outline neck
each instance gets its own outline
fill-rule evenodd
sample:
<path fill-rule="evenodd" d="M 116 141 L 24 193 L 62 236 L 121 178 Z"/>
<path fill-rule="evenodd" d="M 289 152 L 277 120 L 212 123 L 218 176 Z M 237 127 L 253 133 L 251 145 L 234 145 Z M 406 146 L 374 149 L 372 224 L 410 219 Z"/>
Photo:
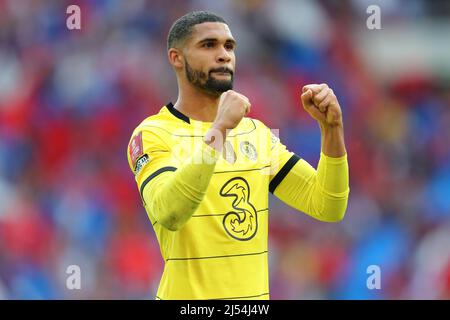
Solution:
<path fill-rule="evenodd" d="M 215 119 L 217 113 L 220 96 L 213 96 L 208 94 L 201 91 L 197 88 L 189 85 L 183 87 L 179 85 L 179 89 L 180 88 L 177 100 L 174 106 L 176 109 L 190 118 L 198 121 L 209 122 L 213 122 Z"/>

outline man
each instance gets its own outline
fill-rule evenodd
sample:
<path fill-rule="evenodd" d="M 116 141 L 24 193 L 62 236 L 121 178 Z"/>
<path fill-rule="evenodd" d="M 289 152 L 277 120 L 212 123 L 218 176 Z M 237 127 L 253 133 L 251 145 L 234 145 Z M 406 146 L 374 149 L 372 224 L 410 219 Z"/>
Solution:
<path fill-rule="evenodd" d="M 344 140 L 341 110 L 333 91 L 324 84 L 303 86 L 301 97 L 303 107 L 319 123 L 322 136 L 322 150 L 317 170 L 288 150 L 262 122 L 244 116 L 250 111 L 250 102 L 245 96 L 232 90 L 235 67 L 235 41 L 226 22 L 222 18 L 207 12 L 192 12 L 182 17 L 173 24 L 168 37 L 168 59 L 176 74 L 179 92 L 177 102 L 165 105 L 158 114 L 148 117 L 134 131 L 127 150 L 129 164 L 134 174 L 144 206 L 155 231 L 165 263 L 164 270 L 156 298 L 161 299 L 269 299 L 268 260 L 268 191 L 289 205 L 321 221 L 334 222 L 341 220 L 345 213 L 349 191 L 348 168 Z"/>

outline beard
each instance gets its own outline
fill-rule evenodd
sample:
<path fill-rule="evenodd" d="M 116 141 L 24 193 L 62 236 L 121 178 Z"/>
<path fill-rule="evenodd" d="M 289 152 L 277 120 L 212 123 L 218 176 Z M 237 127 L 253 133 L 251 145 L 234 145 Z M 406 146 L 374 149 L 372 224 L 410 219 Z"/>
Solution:
<path fill-rule="evenodd" d="M 187 78 L 189 82 L 198 88 L 207 93 L 214 96 L 220 96 L 224 92 L 233 89 L 233 81 L 234 75 L 233 71 L 229 69 L 224 67 L 220 68 L 212 69 L 206 74 L 205 72 L 198 70 L 194 70 L 186 60 L 185 69 Z M 231 76 L 229 80 L 221 80 L 215 79 L 212 75 L 213 72 L 228 72 Z"/>

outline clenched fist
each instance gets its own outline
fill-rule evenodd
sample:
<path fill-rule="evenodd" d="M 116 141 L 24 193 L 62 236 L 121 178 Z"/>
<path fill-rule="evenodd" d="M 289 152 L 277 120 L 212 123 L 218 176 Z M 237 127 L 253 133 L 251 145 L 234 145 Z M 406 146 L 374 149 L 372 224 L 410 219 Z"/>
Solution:
<path fill-rule="evenodd" d="M 232 90 L 228 90 L 221 95 L 218 106 L 217 114 L 211 129 L 206 133 L 204 141 L 215 149 L 217 150 L 221 150 L 226 137 L 230 130 L 235 128 L 239 124 L 243 117 L 250 112 L 251 105 L 249 99 L 243 95 Z"/>
<path fill-rule="evenodd" d="M 337 99 L 332 89 L 326 84 L 311 84 L 309 85 L 305 85 L 302 89 L 302 93 L 301 98 L 304 109 L 316 120 L 318 121 L 321 126 L 330 127 L 342 126 L 342 112 Z"/>
<path fill-rule="evenodd" d="M 250 110 L 251 105 L 249 99 L 243 95 L 237 92 L 232 90 L 228 90 L 221 95 L 218 107 L 217 115 L 214 123 L 217 127 L 227 129 L 232 129 L 236 127 L 242 119 Z"/>

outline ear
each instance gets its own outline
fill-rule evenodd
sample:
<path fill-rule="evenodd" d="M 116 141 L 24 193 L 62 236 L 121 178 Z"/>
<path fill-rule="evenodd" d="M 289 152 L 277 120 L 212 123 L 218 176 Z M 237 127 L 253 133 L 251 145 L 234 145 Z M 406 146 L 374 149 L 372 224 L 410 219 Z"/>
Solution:
<path fill-rule="evenodd" d="M 168 51 L 168 58 L 171 65 L 176 68 L 182 68 L 184 64 L 183 54 L 182 54 L 181 50 L 174 48 L 170 48 Z"/>

